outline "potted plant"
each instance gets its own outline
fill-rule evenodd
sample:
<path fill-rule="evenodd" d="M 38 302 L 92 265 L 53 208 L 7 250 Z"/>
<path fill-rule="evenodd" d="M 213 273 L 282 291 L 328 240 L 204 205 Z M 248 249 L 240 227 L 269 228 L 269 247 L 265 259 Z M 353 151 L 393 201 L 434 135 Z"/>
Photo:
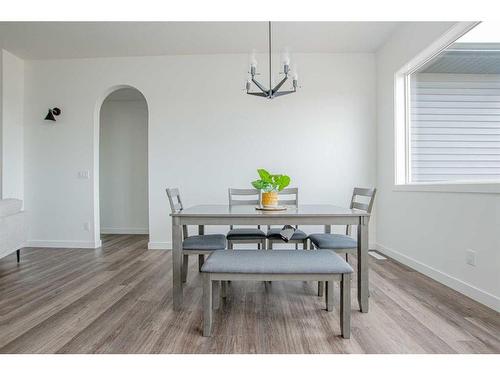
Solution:
<path fill-rule="evenodd" d="M 278 206 L 278 192 L 281 191 L 290 184 L 290 177 L 286 175 L 278 174 L 270 174 L 267 170 L 263 169 L 257 169 L 260 179 L 252 182 L 253 187 L 261 191 L 261 204 L 264 206 Z"/>

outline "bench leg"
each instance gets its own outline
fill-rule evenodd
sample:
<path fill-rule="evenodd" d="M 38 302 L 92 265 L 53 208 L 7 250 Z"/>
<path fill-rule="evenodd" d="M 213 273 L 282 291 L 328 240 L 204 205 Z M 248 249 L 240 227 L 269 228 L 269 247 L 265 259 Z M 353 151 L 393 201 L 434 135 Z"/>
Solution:
<path fill-rule="evenodd" d="M 20 250 L 19 248 L 16 252 L 17 259 L 17 263 L 21 262 L 20 261 Z"/>
<path fill-rule="evenodd" d="M 185 283 L 187 279 L 188 268 L 189 260 L 189 256 L 185 254 L 183 255 L 182 272 L 182 282 Z"/>
<path fill-rule="evenodd" d="M 203 276 L 203 336 L 207 337 L 211 336 L 212 326 L 212 291 L 213 283 L 210 277 L 210 274 L 206 273 Z"/>
<path fill-rule="evenodd" d="M 318 284 L 318 296 L 321 297 L 323 296 L 324 292 L 324 283 L 323 281 L 319 281 Z"/>
<path fill-rule="evenodd" d="M 343 274 L 342 277 L 340 295 L 340 314 L 341 334 L 344 339 L 350 338 L 350 328 L 351 306 L 351 291 L 350 284 L 351 274 Z"/>
<path fill-rule="evenodd" d="M 333 298 L 333 291 L 334 286 L 333 281 L 326 281 L 325 284 L 325 291 L 326 299 L 325 297 L 326 303 L 326 310 L 330 312 L 333 311 L 333 307 L 334 303 Z"/>
<path fill-rule="evenodd" d="M 201 269 L 204 263 L 205 258 L 204 255 L 205 254 L 199 254 L 198 257 L 198 269 L 200 273 L 201 271 Z"/>

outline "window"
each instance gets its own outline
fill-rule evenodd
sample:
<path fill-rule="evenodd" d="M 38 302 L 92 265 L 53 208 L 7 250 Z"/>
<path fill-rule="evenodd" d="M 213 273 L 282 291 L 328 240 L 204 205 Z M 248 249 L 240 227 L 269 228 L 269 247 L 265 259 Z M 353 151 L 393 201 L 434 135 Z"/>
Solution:
<path fill-rule="evenodd" d="M 404 127 L 400 130 L 397 147 L 402 151 L 396 157 L 404 160 L 397 160 L 397 167 L 404 169 L 395 182 L 404 184 L 469 183 L 500 182 L 500 28 L 496 25 L 482 23 L 467 32 L 443 49 L 442 47 L 429 58 L 425 59 L 413 68 L 405 71 L 401 76 L 402 94 L 405 99 L 400 102 L 404 107 L 403 119 Z"/>

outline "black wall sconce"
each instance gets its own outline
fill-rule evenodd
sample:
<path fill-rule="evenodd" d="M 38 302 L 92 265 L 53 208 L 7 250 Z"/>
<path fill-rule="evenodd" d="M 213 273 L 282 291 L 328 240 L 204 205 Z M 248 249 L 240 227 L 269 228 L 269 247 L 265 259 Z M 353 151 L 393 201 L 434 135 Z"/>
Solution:
<path fill-rule="evenodd" d="M 59 108 L 55 107 L 56 108 L 50 109 L 49 108 L 48 113 L 44 119 L 45 120 L 56 121 L 56 120 L 55 116 L 59 116 L 61 114 L 61 110 Z"/>

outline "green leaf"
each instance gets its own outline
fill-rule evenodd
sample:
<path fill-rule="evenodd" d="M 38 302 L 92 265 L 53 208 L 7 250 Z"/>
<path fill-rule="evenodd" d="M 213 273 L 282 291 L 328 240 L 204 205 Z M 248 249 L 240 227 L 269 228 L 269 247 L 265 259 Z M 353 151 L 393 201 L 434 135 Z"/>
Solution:
<path fill-rule="evenodd" d="M 260 190 L 264 189 L 265 182 L 261 180 L 256 180 L 251 183 L 254 188 Z"/>
<path fill-rule="evenodd" d="M 258 169 L 257 171 L 262 181 L 269 183 L 272 183 L 272 176 L 267 170 L 263 169 Z"/>
<path fill-rule="evenodd" d="M 281 191 L 286 187 L 289 185 L 291 180 L 289 176 L 285 175 L 281 175 L 278 181 L 278 190 Z"/>

